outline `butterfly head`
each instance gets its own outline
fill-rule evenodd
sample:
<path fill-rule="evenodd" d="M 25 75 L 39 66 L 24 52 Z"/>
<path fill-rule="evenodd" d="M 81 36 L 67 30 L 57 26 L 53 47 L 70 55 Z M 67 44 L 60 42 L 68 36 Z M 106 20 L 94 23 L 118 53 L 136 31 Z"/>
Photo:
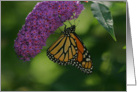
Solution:
<path fill-rule="evenodd" d="M 72 25 L 72 26 L 65 29 L 64 32 L 65 34 L 69 34 L 70 33 L 75 32 L 75 30 L 76 26 L 74 25 Z"/>
<path fill-rule="evenodd" d="M 70 31 L 75 31 L 75 27 L 77 26 L 73 25 L 70 27 Z"/>

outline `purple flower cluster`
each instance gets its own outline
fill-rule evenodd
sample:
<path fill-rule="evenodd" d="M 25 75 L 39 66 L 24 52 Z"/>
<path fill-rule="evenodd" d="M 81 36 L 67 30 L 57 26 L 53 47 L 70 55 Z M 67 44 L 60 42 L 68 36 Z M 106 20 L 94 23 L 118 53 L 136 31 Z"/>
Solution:
<path fill-rule="evenodd" d="M 25 25 L 23 25 L 22 29 L 19 31 L 18 36 L 15 41 L 14 47 L 16 52 L 20 59 L 24 60 L 25 61 L 29 61 L 31 57 L 33 57 L 37 55 L 40 51 L 42 48 L 42 46 L 45 46 L 46 40 L 49 36 L 51 34 L 55 32 L 53 31 L 56 31 L 58 27 L 62 26 L 63 24 L 66 20 L 70 20 L 78 17 L 78 16 L 84 8 L 82 4 L 81 5 L 79 1 L 45 1 L 37 3 L 33 10 L 28 15 L 25 22 Z"/>

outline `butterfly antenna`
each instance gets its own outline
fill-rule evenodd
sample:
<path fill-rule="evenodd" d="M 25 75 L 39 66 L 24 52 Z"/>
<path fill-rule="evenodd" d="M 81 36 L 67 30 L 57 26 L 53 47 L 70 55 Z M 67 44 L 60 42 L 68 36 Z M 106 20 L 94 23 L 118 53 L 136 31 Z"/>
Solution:
<path fill-rule="evenodd" d="M 80 21 L 81 20 L 78 20 L 78 24 L 75 26 L 77 27 Z"/>
<path fill-rule="evenodd" d="M 76 15 L 73 13 L 74 25 L 77 23 L 75 23 L 76 19 L 74 16 Z"/>
<path fill-rule="evenodd" d="M 71 22 L 68 20 L 69 24 L 72 26 Z"/>
<path fill-rule="evenodd" d="M 74 26 L 75 24 L 75 20 L 77 19 L 74 19 Z"/>
<path fill-rule="evenodd" d="M 72 18 L 74 19 L 74 24 L 75 26 L 75 21 L 74 14 Z"/>

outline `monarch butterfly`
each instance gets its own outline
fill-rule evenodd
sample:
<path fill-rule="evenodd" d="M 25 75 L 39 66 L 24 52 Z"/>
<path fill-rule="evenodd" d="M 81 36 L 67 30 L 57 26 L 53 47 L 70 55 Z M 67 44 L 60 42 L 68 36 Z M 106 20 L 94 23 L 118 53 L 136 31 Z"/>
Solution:
<path fill-rule="evenodd" d="M 81 70 L 82 71 L 86 73 L 92 73 L 92 67 L 93 69 L 92 63 L 89 52 L 88 51 L 81 40 L 80 39 L 75 32 L 75 27 L 77 26 L 73 25 L 71 27 L 65 28 L 63 32 L 62 32 L 63 34 L 59 37 L 57 41 L 50 46 L 47 51 L 47 56 L 48 54 L 49 59 L 61 65 L 70 65 L 75 66 Z"/>

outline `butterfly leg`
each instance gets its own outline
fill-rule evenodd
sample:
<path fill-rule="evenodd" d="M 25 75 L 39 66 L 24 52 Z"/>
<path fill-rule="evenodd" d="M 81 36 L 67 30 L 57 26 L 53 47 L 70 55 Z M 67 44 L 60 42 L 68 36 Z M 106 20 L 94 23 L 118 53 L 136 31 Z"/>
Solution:
<path fill-rule="evenodd" d="M 72 26 L 71 22 L 68 20 L 69 24 Z"/>
<path fill-rule="evenodd" d="M 64 30 L 66 30 L 66 25 L 64 24 L 65 25 Z"/>

